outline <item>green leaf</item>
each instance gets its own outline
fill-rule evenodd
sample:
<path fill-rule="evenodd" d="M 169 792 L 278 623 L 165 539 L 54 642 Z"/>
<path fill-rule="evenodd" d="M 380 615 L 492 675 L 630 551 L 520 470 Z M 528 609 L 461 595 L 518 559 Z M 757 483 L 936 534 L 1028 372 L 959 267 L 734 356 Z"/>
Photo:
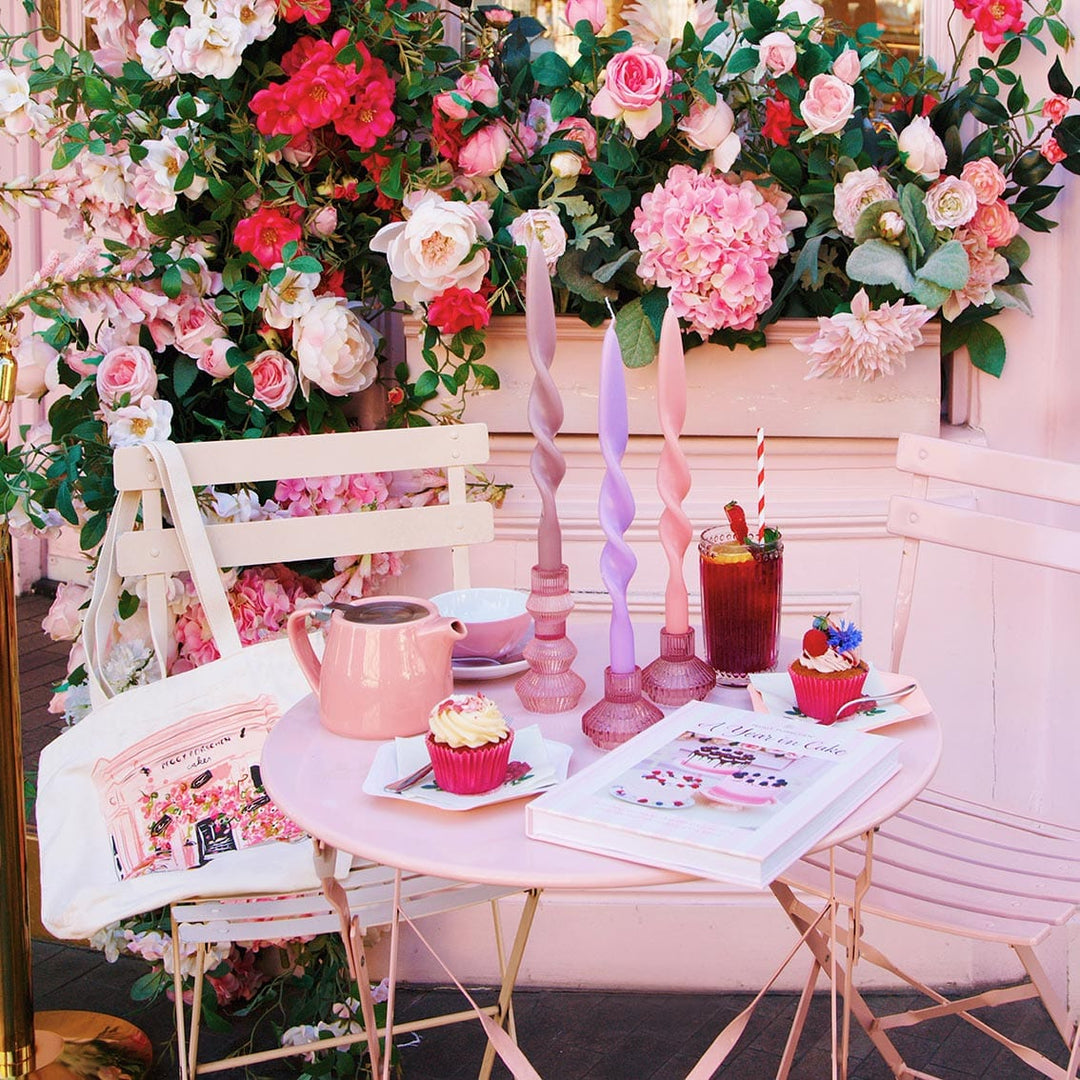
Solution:
<path fill-rule="evenodd" d="M 759 0 L 750 0 L 747 11 L 751 22 L 755 29 L 764 32 L 770 30 L 776 23 L 776 11 Z"/>
<path fill-rule="evenodd" d="M 559 276 L 565 286 L 572 292 L 588 301 L 602 302 L 606 299 L 614 301 L 618 296 L 617 290 L 609 287 L 600 282 L 590 273 L 584 269 L 585 252 L 575 249 L 567 251 L 560 259 L 557 267 Z"/>
<path fill-rule="evenodd" d="M 135 614 L 138 609 L 140 602 L 138 596 L 124 590 L 121 593 L 118 599 L 117 610 L 121 620 L 126 620 Z"/>
<path fill-rule="evenodd" d="M 802 169 L 798 156 L 786 148 L 778 148 L 769 159 L 769 171 L 786 187 L 793 190 L 798 190 L 802 181 Z"/>
<path fill-rule="evenodd" d="M 1034 314 L 1024 286 L 1020 284 L 1010 285 L 999 285 L 993 287 L 995 300 L 1004 308 L 1013 308 L 1021 311 L 1030 317 Z"/>
<path fill-rule="evenodd" d="M 917 271 L 917 277 L 933 283 L 949 291 L 961 289 L 966 285 L 970 275 L 970 264 L 967 253 L 959 240 L 951 240 L 932 252 L 927 260 Z"/>
<path fill-rule="evenodd" d="M 995 377 L 1001 377 L 1006 358 L 1006 346 L 1002 335 L 997 328 L 985 322 L 973 324 L 969 329 L 966 344 L 972 364 L 977 368 Z"/>
<path fill-rule="evenodd" d="M 898 199 L 908 232 L 916 251 L 920 255 L 929 250 L 934 241 L 935 233 L 934 227 L 930 222 L 925 209 L 924 194 L 914 183 L 901 186 L 898 195 Z"/>
<path fill-rule="evenodd" d="M 928 308 L 935 310 L 941 307 L 951 295 L 951 291 L 922 278 L 917 278 L 909 294 L 918 302 Z"/>
<path fill-rule="evenodd" d="M 115 101 L 113 93 L 104 81 L 92 75 L 83 76 L 82 84 L 83 96 L 86 103 L 94 109 L 112 110 L 115 106 Z"/>
<path fill-rule="evenodd" d="M 541 53 L 532 63 L 531 70 L 534 78 L 538 85 L 549 88 L 559 88 L 567 86 L 571 78 L 571 70 L 569 64 L 554 51 Z"/>
<path fill-rule="evenodd" d="M 759 61 L 758 52 L 755 48 L 742 47 L 734 52 L 725 68 L 725 72 L 730 75 L 736 75 L 741 74 L 756 67 Z"/>
<path fill-rule="evenodd" d="M 631 192 L 625 187 L 618 187 L 614 188 L 602 188 L 599 193 L 602 199 L 612 210 L 616 215 L 623 215 L 630 207 L 632 199 Z"/>
<path fill-rule="evenodd" d="M 848 257 L 846 271 L 849 277 L 866 284 L 892 285 L 905 293 L 910 292 L 914 284 L 914 279 L 904 255 L 898 248 L 879 239 L 871 239 L 857 246 Z"/>
<path fill-rule="evenodd" d="M 190 390 L 198 375 L 199 370 L 194 360 L 185 356 L 178 356 L 173 365 L 173 388 L 178 398 L 184 398 Z"/>
<path fill-rule="evenodd" d="M 636 260 L 640 253 L 634 250 L 627 250 L 622 253 L 619 258 L 603 265 L 593 272 L 593 277 L 598 281 L 605 284 L 609 282 L 623 265 L 630 260 Z"/>
<path fill-rule="evenodd" d="M 438 389 L 439 381 L 437 373 L 431 370 L 423 371 L 417 379 L 413 389 L 414 396 L 420 400 L 425 400 L 435 395 Z"/>
<path fill-rule="evenodd" d="M 1071 97 L 1073 93 L 1073 86 L 1065 75 L 1059 58 L 1055 58 L 1054 62 L 1049 71 L 1047 77 L 1050 89 L 1056 94 L 1066 97 Z M 1019 45 L 1019 40 L 1010 43 L 1004 47 L 1007 48 L 1013 44 Z"/>
<path fill-rule="evenodd" d="M 997 124 L 1007 124 L 1011 118 L 1007 108 L 994 97 L 987 94 L 973 94 L 971 98 L 970 113 L 980 122 L 992 125 Z"/>
<path fill-rule="evenodd" d="M 1022 44 L 1021 39 L 1017 37 L 1005 43 L 998 55 L 997 62 L 999 73 L 1001 68 L 1006 67 L 1014 63 L 1019 56 Z"/>
<path fill-rule="evenodd" d="M 551 100 L 552 119 L 558 121 L 575 114 L 581 107 L 584 100 L 580 92 L 570 87 L 565 87 L 556 91 Z"/>
<path fill-rule="evenodd" d="M 875 202 L 867 206 L 860 214 L 855 227 L 855 238 L 856 244 L 861 244 L 866 241 L 880 236 L 879 229 L 879 220 L 883 212 L 890 211 L 902 213 L 900 205 L 896 200 L 888 199 Z"/>
<path fill-rule="evenodd" d="M 182 277 L 181 272 L 177 266 L 171 265 L 164 270 L 161 280 L 162 289 L 166 296 L 172 299 L 176 299 L 180 294 L 182 290 Z"/>
<path fill-rule="evenodd" d="M 645 367 L 656 359 L 657 343 L 652 324 L 639 297 L 624 306 L 616 314 L 615 326 L 624 365 L 630 368 Z"/>
<path fill-rule="evenodd" d="M 254 382 L 251 370 L 246 364 L 241 364 L 233 369 L 233 374 L 234 384 L 238 392 L 248 397 L 254 394 Z"/>
<path fill-rule="evenodd" d="M 84 551 L 91 551 L 100 543 L 106 532 L 109 516 L 102 512 L 98 512 L 86 520 L 80 531 L 80 548 Z"/>
<path fill-rule="evenodd" d="M 321 273 L 323 268 L 321 262 L 317 259 L 309 255 L 305 255 L 290 261 L 288 265 L 292 269 L 300 273 Z"/>
<path fill-rule="evenodd" d="M 856 159 L 862 152 L 864 143 L 862 128 L 854 127 L 844 132 L 840 144 L 840 156 Z"/>
<path fill-rule="evenodd" d="M 609 164 L 617 170 L 624 171 L 633 167 L 635 163 L 635 156 L 628 148 L 618 141 L 613 139 L 606 144 L 605 155 Z"/>

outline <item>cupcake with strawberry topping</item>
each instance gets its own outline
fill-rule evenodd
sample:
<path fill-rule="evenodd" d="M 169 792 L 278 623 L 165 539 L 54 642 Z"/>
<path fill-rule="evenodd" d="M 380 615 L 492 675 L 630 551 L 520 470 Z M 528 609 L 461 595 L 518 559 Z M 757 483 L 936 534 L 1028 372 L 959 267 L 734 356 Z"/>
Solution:
<path fill-rule="evenodd" d="M 814 618 L 812 628 L 804 634 L 802 655 L 791 664 L 789 671 L 799 709 L 805 714 L 821 722 L 831 723 L 841 705 L 861 695 L 868 672 L 868 665 L 857 656 L 863 634 L 852 623 L 832 621 L 827 615 Z"/>
<path fill-rule="evenodd" d="M 430 713 L 427 747 L 438 786 L 444 791 L 465 795 L 480 794 L 497 788 L 506 780 L 513 734 L 497 705 L 482 693 L 468 695 L 456 694 L 438 703 Z"/>

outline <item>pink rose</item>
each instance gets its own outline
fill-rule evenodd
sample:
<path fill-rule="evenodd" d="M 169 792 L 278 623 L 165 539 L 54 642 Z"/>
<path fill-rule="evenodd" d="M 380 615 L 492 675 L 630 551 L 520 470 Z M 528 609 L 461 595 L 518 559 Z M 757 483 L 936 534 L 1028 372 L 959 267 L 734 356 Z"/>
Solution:
<path fill-rule="evenodd" d="M 1068 114 L 1070 103 L 1068 98 L 1055 94 L 1045 100 L 1041 110 L 1041 117 L 1049 120 L 1058 125 Z"/>
<path fill-rule="evenodd" d="M 254 382 L 254 398 L 272 410 L 280 410 L 288 406 L 295 392 L 298 380 L 293 363 L 278 350 L 266 350 L 257 354 L 249 366 Z"/>
<path fill-rule="evenodd" d="M 590 109 L 593 115 L 611 119 L 621 119 L 636 139 L 643 139 L 662 122 L 662 100 L 670 87 L 673 77 L 664 60 L 641 45 L 634 45 L 628 50 L 613 57 L 607 64 L 605 82 L 594 98 Z"/>
<path fill-rule="evenodd" d="M 758 48 L 760 61 L 774 77 L 784 74 L 794 69 L 797 57 L 795 45 L 790 36 L 782 31 L 774 31 L 764 36 L 759 43 Z"/>
<path fill-rule="evenodd" d="M 812 78 L 800 106 L 801 113 L 809 131 L 816 135 L 837 133 L 842 129 L 854 113 L 854 89 L 841 79 L 832 74 L 819 74 Z"/>
<path fill-rule="evenodd" d="M 832 65 L 832 73 L 846 83 L 853 86 L 859 79 L 861 74 L 861 63 L 858 54 L 850 48 L 845 48 L 843 52 L 835 59 Z"/>
<path fill-rule="evenodd" d="M 983 157 L 966 163 L 963 167 L 960 178 L 968 183 L 974 188 L 979 205 L 991 204 L 999 199 L 1005 189 L 1007 182 L 1003 172 L 991 158 Z"/>
<path fill-rule="evenodd" d="M 506 162 L 511 146 L 511 141 L 505 125 L 500 122 L 481 127 L 464 144 L 459 152 L 458 163 L 461 172 L 467 177 L 490 176 L 499 171 Z"/>
<path fill-rule="evenodd" d="M 478 66 L 473 72 L 465 73 L 458 78 L 456 88 L 459 93 L 472 101 L 477 102 L 489 108 L 493 108 L 499 104 L 499 91 L 498 87 L 486 63 Z"/>
<path fill-rule="evenodd" d="M 129 345 L 113 349 L 105 354 L 98 366 L 96 376 L 97 392 L 104 407 L 115 407 L 123 396 L 127 395 L 128 403 L 136 402 L 146 395 L 153 395 L 156 389 L 158 378 L 151 355 L 147 349 L 136 345 Z"/>
<path fill-rule="evenodd" d="M 692 146 L 700 150 L 713 151 L 713 165 L 723 172 L 731 168 L 741 148 L 739 136 L 734 132 L 735 119 L 731 108 L 719 97 L 714 105 L 710 105 L 702 99 L 695 100 L 687 116 L 681 120 L 678 126 Z"/>
<path fill-rule="evenodd" d="M 175 335 L 175 347 L 186 355 L 198 359 L 214 341 L 226 337 L 226 332 L 218 320 L 216 307 L 204 298 L 196 296 L 185 296 L 181 301 L 176 314 Z"/>
<path fill-rule="evenodd" d="M 607 6 L 605 0 L 567 0 L 565 11 L 566 22 L 574 28 L 580 20 L 588 21 L 594 33 L 600 33 L 605 24 L 607 16 Z"/>
<path fill-rule="evenodd" d="M 445 91 L 434 96 L 433 107 L 447 119 L 455 121 L 462 121 L 469 116 L 469 108 L 455 99 L 455 92 Z"/>
<path fill-rule="evenodd" d="M 485 17 L 488 23 L 495 26 L 504 27 L 513 21 L 514 15 L 512 11 L 499 7 L 491 7 L 484 10 Z"/>
<path fill-rule="evenodd" d="M 319 209 L 312 218 L 310 225 L 311 232 L 321 238 L 329 237 L 337 227 L 338 215 L 336 208 L 330 204 Z"/>
<path fill-rule="evenodd" d="M 225 378 L 231 376 L 233 368 L 226 359 L 227 352 L 236 346 L 227 338 L 219 338 L 214 340 L 195 361 L 198 368 L 215 378 Z"/>
<path fill-rule="evenodd" d="M 574 116 L 561 121 L 552 133 L 552 138 L 574 142 L 581 144 L 584 152 L 584 159 L 580 172 L 588 174 L 591 170 L 587 163 L 596 160 L 598 149 L 598 138 L 596 130 L 589 121 L 581 117 Z"/>
<path fill-rule="evenodd" d="M 1007 246 L 1017 234 L 1019 230 L 1019 220 L 1003 200 L 998 199 L 993 203 L 979 206 L 977 211 L 969 223 L 969 231 L 976 232 L 983 236 L 988 247 L 995 248 Z"/>
<path fill-rule="evenodd" d="M 58 586 L 55 599 L 42 623 L 42 630 L 54 641 L 73 641 L 80 636 L 83 620 L 83 613 L 81 609 L 88 596 L 88 587 L 73 584 L 63 583 Z"/>
<path fill-rule="evenodd" d="M 1055 139 L 1051 136 L 1047 136 L 1040 146 L 1040 153 L 1046 160 L 1052 164 L 1057 164 L 1064 160 L 1067 156 Z"/>

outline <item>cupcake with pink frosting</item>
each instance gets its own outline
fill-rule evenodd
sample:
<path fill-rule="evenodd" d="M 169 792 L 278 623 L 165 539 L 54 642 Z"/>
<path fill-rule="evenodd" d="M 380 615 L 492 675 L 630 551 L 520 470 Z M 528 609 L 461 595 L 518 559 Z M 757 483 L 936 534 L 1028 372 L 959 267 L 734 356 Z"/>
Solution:
<path fill-rule="evenodd" d="M 444 791 L 466 795 L 480 794 L 497 788 L 506 780 L 513 734 L 497 705 L 482 693 L 466 695 L 456 694 L 442 701 L 434 707 L 430 715 L 427 745 L 437 783 Z"/>
<path fill-rule="evenodd" d="M 802 655 L 791 664 L 789 671 L 799 709 L 808 716 L 826 723 L 832 722 L 840 706 L 861 695 L 868 672 L 868 665 L 858 657 L 858 649 L 862 641 L 862 633 L 852 623 L 835 623 L 825 615 L 814 619 L 812 628 L 804 634 Z"/>

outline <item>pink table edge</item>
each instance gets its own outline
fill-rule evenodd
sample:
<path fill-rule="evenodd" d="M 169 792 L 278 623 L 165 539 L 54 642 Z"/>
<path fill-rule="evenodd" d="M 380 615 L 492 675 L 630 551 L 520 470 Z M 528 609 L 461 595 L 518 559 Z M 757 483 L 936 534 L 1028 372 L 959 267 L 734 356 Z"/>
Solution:
<path fill-rule="evenodd" d="M 489 885 L 568 890 L 635 888 L 697 880 L 692 876 L 534 840 L 525 836 L 525 799 L 458 813 L 364 794 L 360 788 L 381 742 L 343 738 L 324 729 L 319 721 L 316 700 L 310 695 L 287 712 L 269 735 L 262 754 L 262 779 L 275 803 L 309 833 L 344 852 L 415 872 Z M 932 713 L 893 724 L 879 732 L 901 740 L 901 770 L 812 849 L 824 850 L 868 831 L 909 804 L 928 784 L 938 764 L 942 747 L 941 726 Z M 536 722 L 546 737 L 572 745 L 571 774 L 602 755 L 580 732 L 580 714 L 602 694 L 604 626 L 590 625 L 574 631 L 589 679 L 580 708 L 561 714 L 526 713 L 515 698 L 513 678 L 466 686 L 489 694 L 520 728 Z M 749 710 L 747 692 L 717 689 L 707 699 Z M 657 638 L 659 625 L 634 628 L 641 643 Z"/>

